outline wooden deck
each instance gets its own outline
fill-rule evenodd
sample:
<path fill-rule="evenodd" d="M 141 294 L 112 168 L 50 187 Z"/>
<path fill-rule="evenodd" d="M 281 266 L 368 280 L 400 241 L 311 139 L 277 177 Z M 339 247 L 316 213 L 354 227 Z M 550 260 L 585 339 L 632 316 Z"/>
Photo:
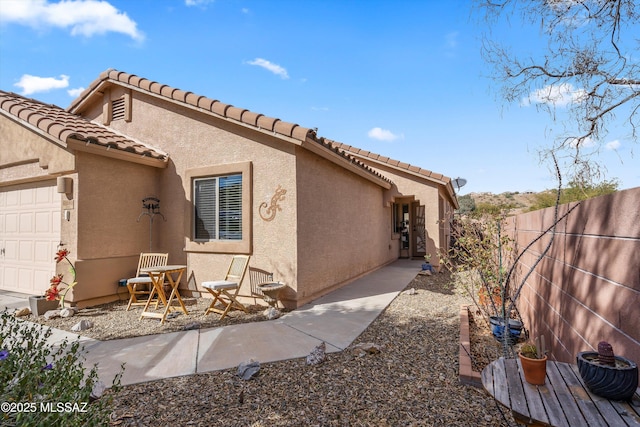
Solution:
<path fill-rule="evenodd" d="M 519 360 L 501 358 L 488 365 L 481 374 L 484 389 L 504 406 L 510 409 L 517 420 L 526 424 L 563 427 L 582 426 L 621 426 L 633 426 L 640 427 L 640 397 L 637 391 L 631 402 L 611 401 L 595 395 L 586 388 L 575 365 L 564 363 L 548 361 L 546 383 L 541 386 L 533 386 L 525 381 Z"/>

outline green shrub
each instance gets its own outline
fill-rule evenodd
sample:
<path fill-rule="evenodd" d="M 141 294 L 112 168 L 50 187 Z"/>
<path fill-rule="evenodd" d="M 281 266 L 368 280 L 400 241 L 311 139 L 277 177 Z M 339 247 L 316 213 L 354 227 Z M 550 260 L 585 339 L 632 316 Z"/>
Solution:
<path fill-rule="evenodd" d="M 595 197 L 616 192 L 618 188 L 619 184 L 617 180 L 606 180 L 600 183 L 594 184 L 581 184 L 575 181 L 571 181 L 566 188 L 562 188 L 560 196 L 560 204 L 562 204 L 589 199 Z M 535 195 L 534 201 L 529 210 L 532 211 L 554 206 L 556 201 L 557 194 L 557 190 L 547 190 Z"/>
<path fill-rule="evenodd" d="M 102 426 L 108 424 L 112 401 L 110 392 L 97 399 L 93 393 L 102 394 L 96 390 L 103 384 L 98 381 L 97 367 L 95 364 L 87 373 L 83 365 L 84 357 L 84 349 L 78 339 L 70 343 L 66 339 L 54 347 L 47 342 L 52 333 L 50 328 L 44 329 L 39 325 L 17 319 L 12 315 L 3 310 L 0 320 L 0 403 L 3 409 L 0 413 L 1 426 Z M 124 367 L 113 380 L 112 388 L 114 392 L 118 390 Z"/>

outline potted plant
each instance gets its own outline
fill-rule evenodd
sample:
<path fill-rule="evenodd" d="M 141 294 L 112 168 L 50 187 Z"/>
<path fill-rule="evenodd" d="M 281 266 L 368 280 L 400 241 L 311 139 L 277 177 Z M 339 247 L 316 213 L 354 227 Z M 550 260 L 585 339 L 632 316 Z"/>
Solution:
<path fill-rule="evenodd" d="M 57 309 L 59 304 L 59 300 L 48 300 L 46 296 L 40 295 L 36 296 L 29 296 L 29 307 L 33 315 L 38 316 L 42 315 L 48 311 Z"/>
<path fill-rule="evenodd" d="M 547 359 L 544 336 L 540 336 L 540 340 L 536 339 L 536 344 L 527 343 L 521 346 L 519 353 L 519 357 L 525 378 L 528 383 L 534 385 L 544 385 L 546 374 L 546 365 Z"/>
<path fill-rule="evenodd" d="M 612 346 L 607 341 L 601 341 L 598 345 L 598 352 L 586 351 L 578 353 L 577 358 L 577 363 L 580 374 L 584 382 L 591 392 L 599 396 L 612 400 L 630 400 L 633 396 L 638 386 L 638 367 L 636 363 L 623 357 L 614 355 Z"/>
<path fill-rule="evenodd" d="M 433 268 L 431 264 L 430 263 L 431 254 L 429 253 L 427 253 L 424 255 L 425 263 L 422 264 L 422 270 L 424 271 L 428 271 L 433 272 Z"/>
<path fill-rule="evenodd" d="M 69 265 L 69 271 L 72 275 L 73 281 L 70 283 L 64 281 L 64 274 L 55 274 L 50 280 L 50 286 L 45 292 L 44 296 L 35 297 L 30 297 L 31 310 L 33 314 L 40 315 L 45 313 L 46 311 L 56 309 L 59 303 L 63 309 L 65 306 L 65 299 L 67 292 L 77 284 L 75 267 L 68 257 L 70 252 L 64 248 L 57 251 L 55 259 L 57 264 L 65 260 Z M 34 303 L 31 302 L 33 298 Z"/>

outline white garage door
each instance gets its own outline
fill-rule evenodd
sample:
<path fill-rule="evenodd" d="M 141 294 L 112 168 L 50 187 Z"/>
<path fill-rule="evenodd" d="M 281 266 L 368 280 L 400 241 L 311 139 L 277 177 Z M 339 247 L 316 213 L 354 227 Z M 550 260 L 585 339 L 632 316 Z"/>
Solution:
<path fill-rule="evenodd" d="M 55 272 L 55 254 L 60 241 L 61 205 L 60 196 L 56 190 L 55 181 L 4 188 L 0 188 L 0 289 L 30 294 L 42 294 L 49 287 L 49 281 Z"/>

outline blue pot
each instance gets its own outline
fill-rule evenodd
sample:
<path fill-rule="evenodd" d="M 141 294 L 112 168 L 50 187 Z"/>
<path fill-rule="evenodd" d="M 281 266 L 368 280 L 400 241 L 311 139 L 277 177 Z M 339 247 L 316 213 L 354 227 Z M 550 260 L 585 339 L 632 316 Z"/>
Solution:
<path fill-rule="evenodd" d="M 519 321 L 514 319 L 508 319 L 507 341 L 512 344 L 519 340 L 523 328 L 523 324 Z M 503 343 L 505 331 L 505 323 L 504 318 L 496 316 L 491 316 L 490 319 L 491 329 L 495 339 L 499 341 Z"/>
<path fill-rule="evenodd" d="M 422 264 L 422 270 L 424 271 L 428 271 L 426 270 L 433 272 L 433 268 L 431 264 L 429 263 L 426 263 Z"/>

